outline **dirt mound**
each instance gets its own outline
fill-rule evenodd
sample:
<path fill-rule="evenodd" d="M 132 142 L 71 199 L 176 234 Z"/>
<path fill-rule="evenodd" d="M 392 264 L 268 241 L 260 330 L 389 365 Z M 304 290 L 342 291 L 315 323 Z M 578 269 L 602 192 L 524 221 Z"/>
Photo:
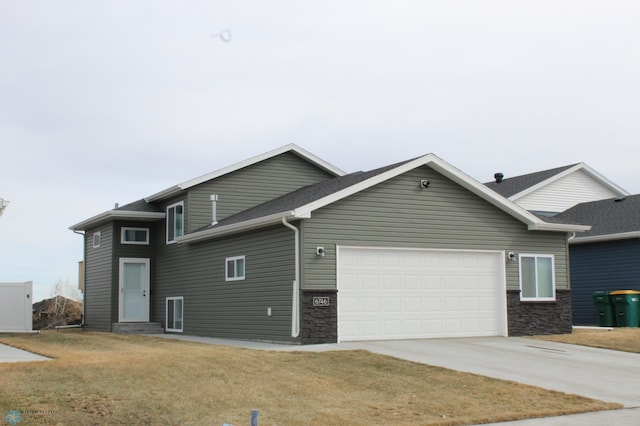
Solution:
<path fill-rule="evenodd" d="M 43 300 L 33 304 L 33 330 L 39 330 L 50 329 L 57 326 L 82 324 L 82 303 L 60 296 L 55 297 Z"/>

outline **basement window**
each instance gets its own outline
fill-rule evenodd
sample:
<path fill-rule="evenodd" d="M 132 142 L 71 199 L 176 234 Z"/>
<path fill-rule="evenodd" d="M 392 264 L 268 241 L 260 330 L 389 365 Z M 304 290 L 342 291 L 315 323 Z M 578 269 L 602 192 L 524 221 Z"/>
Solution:
<path fill-rule="evenodd" d="M 232 257 L 226 258 L 226 278 L 225 276 L 226 281 L 245 280 L 245 256 L 238 256 L 236 257 Z"/>
<path fill-rule="evenodd" d="M 166 331 L 175 332 L 183 332 L 183 297 L 166 297 Z"/>
<path fill-rule="evenodd" d="M 538 254 L 520 254 L 519 259 L 519 268 L 521 296 L 521 301 L 555 301 L 554 255 Z"/>

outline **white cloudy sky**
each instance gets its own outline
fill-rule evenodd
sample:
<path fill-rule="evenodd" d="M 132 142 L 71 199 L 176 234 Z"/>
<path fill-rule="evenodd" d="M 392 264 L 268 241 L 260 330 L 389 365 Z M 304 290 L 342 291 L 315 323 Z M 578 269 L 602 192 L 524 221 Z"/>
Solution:
<path fill-rule="evenodd" d="M 49 296 L 53 284 L 59 280 L 77 282 L 76 263 L 82 256 L 81 238 L 67 227 L 113 207 L 148 196 L 169 186 L 293 142 L 346 171 L 366 170 L 432 152 L 480 181 L 490 181 L 494 172 L 502 171 L 507 177 L 583 161 L 632 193 L 640 193 L 638 161 L 640 128 L 640 3 L 634 0 L 374 1 L 166 1 L 3 0 L 0 6 L 0 197 L 12 201 L 0 220 L 0 281 L 34 281 L 36 300 Z M 228 44 L 210 35 L 231 29 L 232 39 Z"/>

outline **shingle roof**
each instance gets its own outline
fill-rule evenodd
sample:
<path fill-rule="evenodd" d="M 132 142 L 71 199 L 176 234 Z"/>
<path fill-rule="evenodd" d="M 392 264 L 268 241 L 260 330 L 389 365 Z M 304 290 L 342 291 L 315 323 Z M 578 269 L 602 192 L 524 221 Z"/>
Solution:
<path fill-rule="evenodd" d="M 632 195 L 625 197 L 615 198 L 584 203 L 579 204 L 564 212 L 556 216 L 557 219 L 583 223 L 592 225 L 591 230 L 577 235 L 577 238 L 616 234 L 640 231 L 640 195 Z"/>
<path fill-rule="evenodd" d="M 143 198 L 140 200 L 136 201 L 117 208 L 116 210 L 130 211 L 143 212 L 163 212 L 163 210 L 158 207 L 154 204 L 146 202 Z"/>
<path fill-rule="evenodd" d="M 335 193 L 351 186 L 395 168 L 413 160 L 408 160 L 402 162 L 365 172 L 361 171 L 334 178 L 304 187 L 271 200 L 221 220 L 214 226 L 209 226 L 196 230 L 196 232 L 211 228 L 229 225 L 292 210 Z"/>
<path fill-rule="evenodd" d="M 497 192 L 503 196 L 508 198 L 563 172 L 579 164 L 579 163 L 570 165 L 523 175 L 504 179 L 499 184 L 494 181 L 485 183 L 487 187 Z"/>

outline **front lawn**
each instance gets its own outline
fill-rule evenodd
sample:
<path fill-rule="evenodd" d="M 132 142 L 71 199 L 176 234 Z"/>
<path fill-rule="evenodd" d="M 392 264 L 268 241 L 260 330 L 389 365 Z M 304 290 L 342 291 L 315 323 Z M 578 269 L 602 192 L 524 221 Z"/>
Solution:
<path fill-rule="evenodd" d="M 640 328 L 616 328 L 610 329 L 606 328 L 594 329 L 584 329 L 576 328 L 571 334 L 542 336 L 536 336 L 536 338 L 547 340 L 580 345 L 631 352 L 640 353 Z"/>
<path fill-rule="evenodd" d="M 556 415 L 616 408 L 621 406 L 577 396 L 401 360 L 364 351 L 340 351 L 319 353 L 262 351 L 210 345 L 150 337 L 68 330 L 44 332 L 39 335 L 0 335 L 0 342 L 56 358 L 52 361 L 9 364 L 0 364 L 0 412 L 2 416 L 10 410 L 20 410 L 23 424 L 84 424 L 221 425 L 226 422 L 237 426 L 250 424 L 251 409 L 258 409 L 260 425 L 343 425 L 406 424 L 459 425 Z"/>

